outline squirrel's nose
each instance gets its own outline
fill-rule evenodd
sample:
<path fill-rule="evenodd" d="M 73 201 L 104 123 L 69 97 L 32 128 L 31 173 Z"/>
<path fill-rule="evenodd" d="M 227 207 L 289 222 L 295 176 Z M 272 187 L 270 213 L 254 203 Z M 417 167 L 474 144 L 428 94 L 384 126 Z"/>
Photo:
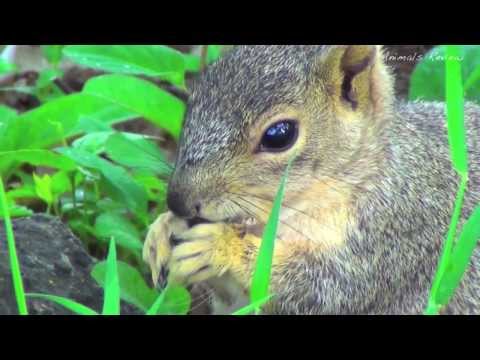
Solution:
<path fill-rule="evenodd" d="M 195 218 L 199 214 L 200 210 L 200 204 L 196 203 L 192 205 L 189 205 L 182 193 L 175 191 L 169 191 L 167 197 L 167 204 L 169 209 L 177 216 L 183 218 L 188 218 L 186 219 Z"/>

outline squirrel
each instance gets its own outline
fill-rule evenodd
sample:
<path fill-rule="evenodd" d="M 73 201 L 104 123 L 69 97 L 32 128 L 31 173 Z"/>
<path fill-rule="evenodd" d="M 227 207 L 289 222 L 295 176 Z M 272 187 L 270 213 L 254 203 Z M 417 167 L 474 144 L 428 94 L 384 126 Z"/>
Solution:
<path fill-rule="evenodd" d="M 142 256 L 152 269 L 153 281 L 163 287 L 167 281 L 188 286 L 207 286 L 213 294 L 213 313 L 225 313 L 247 301 L 263 229 L 273 205 L 273 200 L 287 165 L 294 155 L 287 180 L 273 257 L 270 293 L 274 295 L 262 309 L 265 314 L 422 314 L 425 309 L 445 237 L 450 223 L 460 179 L 451 165 L 444 102 L 398 102 L 393 93 L 393 77 L 382 59 L 382 47 L 378 45 L 244 45 L 233 48 L 194 81 L 176 157 L 175 169 L 169 182 L 167 200 L 169 211 L 161 215 L 149 229 Z M 470 172 L 459 229 L 480 202 L 480 106 L 466 102 L 464 111 Z M 478 245 L 458 289 L 441 314 L 480 314 L 480 249 Z"/>

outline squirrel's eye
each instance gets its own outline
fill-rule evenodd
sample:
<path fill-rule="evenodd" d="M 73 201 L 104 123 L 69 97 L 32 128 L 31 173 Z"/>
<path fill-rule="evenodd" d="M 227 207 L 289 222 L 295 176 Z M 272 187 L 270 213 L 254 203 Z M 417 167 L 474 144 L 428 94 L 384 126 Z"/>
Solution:
<path fill-rule="evenodd" d="M 277 152 L 284 151 L 288 149 L 294 144 L 297 139 L 298 135 L 298 125 L 296 121 L 292 120 L 283 120 L 274 124 L 266 130 L 263 136 L 260 146 L 260 151 L 264 151 Z"/>

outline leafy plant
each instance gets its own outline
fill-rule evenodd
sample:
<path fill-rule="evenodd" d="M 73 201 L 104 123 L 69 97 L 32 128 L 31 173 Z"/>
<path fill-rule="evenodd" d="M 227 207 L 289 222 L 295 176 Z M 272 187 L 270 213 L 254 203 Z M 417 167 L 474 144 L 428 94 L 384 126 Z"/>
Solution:
<path fill-rule="evenodd" d="M 116 129 L 119 124 L 135 119 L 144 119 L 175 140 L 179 138 L 185 109 L 184 102 L 167 91 L 163 86 L 184 89 L 186 73 L 200 71 L 201 56 L 181 53 L 165 45 L 120 46 L 79 46 L 45 45 L 42 50 L 51 67 L 39 73 L 34 85 L 6 87 L 0 88 L 0 92 L 14 91 L 27 93 L 39 101 L 40 106 L 20 114 L 6 106 L 0 106 L 0 172 L 6 184 L 5 200 L 0 212 L 2 216 L 27 216 L 33 214 L 28 206 L 46 205 L 46 211 L 62 217 L 89 248 L 97 249 L 95 255 L 100 257 L 112 238 L 119 247 L 119 257 L 124 261 L 111 260 L 114 249 L 110 243 L 108 262 L 98 264 L 94 273 L 97 280 L 110 289 L 116 281 L 111 271 L 107 282 L 101 272 L 108 272 L 109 266 L 117 266 L 121 296 L 133 300 L 125 279 L 130 278 L 141 290 L 144 269 L 140 254 L 147 228 L 165 208 L 166 181 L 172 167 L 162 149 L 148 136 L 130 133 Z M 136 305 L 143 304 L 142 310 L 149 313 L 187 313 L 191 301 L 188 292 L 182 288 L 169 287 L 162 295 L 152 289 L 143 292 L 149 297 L 139 302 L 140 295 L 136 296 Z M 93 68 L 102 72 L 88 80 L 81 91 L 66 94 L 59 86 L 64 75 L 59 68 L 64 57 L 82 66 Z M 93 314 L 92 310 L 68 300 L 48 295 L 32 294 L 37 297 L 61 302 L 71 309 L 84 314 Z M 209 45 L 206 60 L 209 64 L 220 56 L 219 46 Z M 112 314 L 118 312 L 114 304 L 116 295 L 110 295 L 109 289 L 105 311 Z M 0 75 L 16 71 L 15 66 L 1 60 Z"/>
<path fill-rule="evenodd" d="M 448 50 L 448 46 L 439 46 L 434 48 L 424 56 L 423 60 L 415 69 L 410 80 L 409 100 L 414 100 L 437 101 L 446 101 L 446 95 L 445 91 L 447 79 L 443 64 L 459 59 L 462 61 L 461 74 L 460 74 L 465 81 L 464 91 L 465 99 L 473 101 L 480 102 L 480 46 L 476 45 L 463 45 L 457 47 L 458 51 L 454 55 Z"/>

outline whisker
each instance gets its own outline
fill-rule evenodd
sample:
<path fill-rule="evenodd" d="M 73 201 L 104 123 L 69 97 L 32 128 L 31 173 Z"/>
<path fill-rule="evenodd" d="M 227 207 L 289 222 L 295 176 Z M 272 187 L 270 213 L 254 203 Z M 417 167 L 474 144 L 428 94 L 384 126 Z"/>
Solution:
<path fill-rule="evenodd" d="M 310 241 L 314 242 L 311 238 L 296 228 L 291 225 L 280 219 L 279 218 L 279 222 L 284 225 L 301 235 Z M 262 208 L 256 204 L 244 198 L 240 197 L 237 196 L 237 199 L 247 203 L 259 210 L 264 212 L 267 214 L 271 213 L 270 212 Z M 243 208 L 244 211 L 249 212 L 246 208 Z M 250 216 L 256 217 L 254 215 L 250 213 Z"/>
<path fill-rule="evenodd" d="M 202 306 L 210 300 L 215 293 L 216 292 L 212 289 L 207 288 L 207 289 L 196 297 L 194 298 L 198 301 L 199 299 L 199 301 L 196 305 L 191 307 L 189 310 L 189 312 L 190 312 L 197 309 Z M 192 301 L 193 303 L 193 299 L 192 297 Z"/>
<path fill-rule="evenodd" d="M 259 195 L 246 192 L 242 193 L 237 193 L 229 192 L 230 194 L 239 196 L 243 196 L 252 197 L 262 201 L 273 203 L 274 199 L 275 198 L 263 197 L 259 196 Z M 314 220 L 318 220 L 311 215 L 302 210 L 293 207 L 283 202 L 282 207 L 295 211 L 301 214 Z"/>
<path fill-rule="evenodd" d="M 282 207 L 284 207 L 300 214 L 301 215 L 311 219 L 315 221 L 318 221 L 318 219 L 307 213 L 299 209 L 290 206 L 284 203 L 283 202 Z M 273 202 L 273 199 L 263 198 L 254 194 L 249 194 L 251 193 L 246 192 L 242 195 L 243 194 L 229 192 L 229 194 L 236 195 L 237 197 L 239 196 L 243 196 L 257 198 L 258 200 L 268 202 Z M 329 224 L 323 224 L 323 226 L 325 226 L 335 231 L 335 227 Z M 294 229 L 295 231 L 299 232 L 298 230 Z M 282 223 L 286 224 L 283 220 Z M 291 226 L 289 227 L 293 229 Z M 242 200 L 246 201 L 245 199 Z"/>

